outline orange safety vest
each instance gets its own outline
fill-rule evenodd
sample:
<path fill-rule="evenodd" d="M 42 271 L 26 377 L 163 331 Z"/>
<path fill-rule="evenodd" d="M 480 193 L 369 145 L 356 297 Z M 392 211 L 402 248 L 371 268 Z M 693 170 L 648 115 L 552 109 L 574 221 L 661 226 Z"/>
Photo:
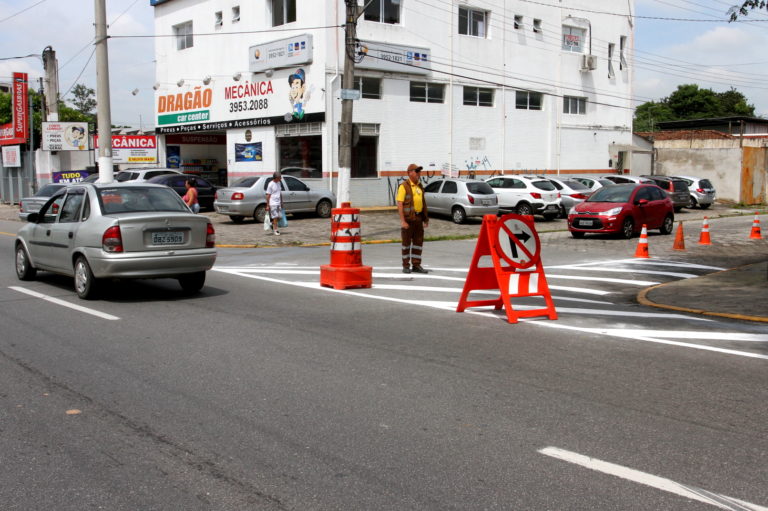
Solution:
<path fill-rule="evenodd" d="M 405 190 L 405 195 L 403 203 L 403 210 L 405 219 L 409 221 L 415 220 L 417 214 L 413 205 L 413 194 L 410 179 L 406 179 L 401 185 Z M 422 213 L 425 220 L 428 218 L 427 213 L 427 206 L 423 188 L 420 182 L 415 185 L 422 191 Z"/>

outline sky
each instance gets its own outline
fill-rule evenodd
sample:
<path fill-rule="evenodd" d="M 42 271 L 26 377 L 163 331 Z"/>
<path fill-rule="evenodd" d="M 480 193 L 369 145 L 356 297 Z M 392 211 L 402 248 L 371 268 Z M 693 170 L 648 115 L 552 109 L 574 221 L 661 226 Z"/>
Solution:
<path fill-rule="evenodd" d="M 638 104 L 667 97 L 681 84 L 691 83 L 720 92 L 734 87 L 746 96 L 758 115 L 768 117 L 768 57 L 764 55 L 768 42 L 768 11 L 754 12 L 744 19 L 761 21 L 739 23 L 686 21 L 679 19 L 726 20 L 729 7 L 742 0 L 635 0 L 636 21 L 633 96 Z M 96 89 L 95 56 L 93 52 L 94 0 L 0 0 L 0 60 L 0 81 L 10 81 L 12 72 L 27 72 L 37 89 L 37 80 L 43 73 L 40 55 L 49 44 L 56 52 L 59 65 L 60 92 L 66 101 L 71 100 L 70 88 L 77 82 Z M 109 48 L 112 124 L 148 129 L 153 127 L 154 42 L 150 36 L 153 32 L 153 9 L 147 0 L 106 0 L 109 29 Z M 31 54 L 35 57 L 4 60 Z"/>

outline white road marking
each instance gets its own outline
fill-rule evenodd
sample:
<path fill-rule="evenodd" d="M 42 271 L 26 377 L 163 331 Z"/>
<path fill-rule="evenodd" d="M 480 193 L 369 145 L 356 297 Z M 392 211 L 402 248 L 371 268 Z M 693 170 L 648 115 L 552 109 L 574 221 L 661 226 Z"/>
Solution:
<path fill-rule="evenodd" d="M 665 478 L 587 456 L 554 447 L 547 447 L 537 451 L 542 454 L 595 471 L 617 477 L 674 494 L 689 499 L 701 502 L 723 509 L 734 511 L 768 511 L 768 508 L 741 500 L 680 483 Z"/>
<path fill-rule="evenodd" d="M 562 265 L 546 266 L 546 268 L 579 268 L 593 266 L 613 265 L 618 264 L 627 263 L 635 265 L 651 265 L 677 267 L 697 269 L 713 270 L 717 271 L 726 269 L 724 268 L 676 261 L 672 261 L 653 259 L 646 259 L 630 258 L 628 259 L 595 261 L 570 265 Z"/>
<path fill-rule="evenodd" d="M 580 280 L 598 282 L 618 283 L 641 286 L 645 287 L 659 284 L 660 282 L 625 279 L 620 279 L 601 277 L 589 277 L 552 274 L 546 274 L 547 279 L 557 279 Z"/>
<path fill-rule="evenodd" d="M 119 320 L 120 318 L 116 316 L 98 311 L 97 310 L 70 303 L 63 300 L 17 286 L 9 286 L 9 288 L 22 293 L 59 305 L 69 308 L 107 320 Z"/>
<path fill-rule="evenodd" d="M 574 269 L 580 270 L 618 273 L 630 273 L 669 276 L 679 278 L 689 278 L 696 277 L 699 275 L 688 273 L 671 272 L 651 270 L 643 270 L 634 268 L 618 267 L 614 268 L 596 267 L 583 267 Z M 563 269 L 562 267 L 557 269 Z"/>
<path fill-rule="evenodd" d="M 663 337 L 680 339 L 725 340 L 744 342 L 768 342 L 768 334 L 752 334 L 748 333 L 701 331 L 680 331 L 658 330 L 632 329 L 598 329 L 602 333 L 610 335 L 618 334 L 623 335 L 632 335 L 652 337 Z"/>

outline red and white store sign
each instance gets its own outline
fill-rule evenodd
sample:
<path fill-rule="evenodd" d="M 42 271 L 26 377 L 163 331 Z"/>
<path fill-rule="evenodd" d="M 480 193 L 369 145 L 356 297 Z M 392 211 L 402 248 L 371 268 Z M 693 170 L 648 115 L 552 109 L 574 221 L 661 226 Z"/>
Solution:
<path fill-rule="evenodd" d="M 157 137 L 152 135 L 112 135 L 112 153 L 113 163 L 157 163 Z M 98 135 L 94 135 L 94 147 L 98 149 Z"/>
<path fill-rule="evenodd" d="M 26 143 L 27 139 L 29 126 L 28 121 L 28 77 L 27 73 L 13 73 L 12 110 L 12 122 L 4 125 L 0 125 L 0 145 L 8 145 Z"/>

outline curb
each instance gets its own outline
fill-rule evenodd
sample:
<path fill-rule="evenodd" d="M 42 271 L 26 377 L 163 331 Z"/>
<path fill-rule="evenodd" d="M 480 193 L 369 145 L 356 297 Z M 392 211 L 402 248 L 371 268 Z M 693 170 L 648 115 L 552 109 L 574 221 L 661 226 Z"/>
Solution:
<path fill-rule="evenodd" d="M 762 316 L 754 316 L 731 313 L 725 313 L 685 307 L 662 304 L 654 302 L 647 297 L 648 293 L 655 289 L 677 282 L 673 281 L 645 288 L 638 293 L 637 298 L 638 303 L 644 306 L 702 315 L 749 321 L 768 323 L 768 317 Z M 717 272 L 707 275 L 713 275 L 735 270 L 742 267 L 739 267 Z"/>

